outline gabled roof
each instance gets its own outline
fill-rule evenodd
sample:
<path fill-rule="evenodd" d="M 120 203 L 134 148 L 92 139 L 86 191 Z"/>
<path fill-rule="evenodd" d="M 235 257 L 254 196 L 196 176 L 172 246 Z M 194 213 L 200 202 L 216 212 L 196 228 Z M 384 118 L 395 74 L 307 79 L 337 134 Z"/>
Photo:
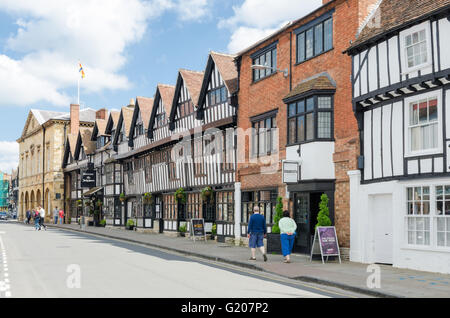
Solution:
<path fill-rule="evenodd" d="M 193 71 L 184 69 L 180 69 L 178 75 L 177 83 L 175 88 L 175 92 L 170 112 L 170 117 L 169 121 L 172 125 L 175 119 L 177 104 L 178 106 L 178 101 L 182 84 L 186 87 L 190 95 L 192 102 L 195 107 L 199 97 L 200 93 L 204 76 L 204 72 Z"/>
<path fill-rule="evenodd" d="M 119 131 L 123 125 L 125 130 L 124 132 L 125 136 L 129 136 L 132 120 L 135 106 L 134 105 L 130 105 L 128 106 L 122 107 L 119 118 L 117 122 L 116 128 L 116 132 L 113 140 L 113 144 L 116 145 L 117 143 L 118 138 L 119 134 Z"/>
<path fill-rule="evenodd" d="M 323 73 L 304 80 L 297 85 L 292 91 L 283 98 L 283 102 L 284 101 L 288 100 L 293 97 L 297 97 L 307 92 L 319 90 L 335 90 L 336 86 L 334 82 L 328 74 L 323 74 Z"/>
<path fill-rule="evenodd" d="M 392 31 L 396 31 L 402 28 L 413 24 L 419 19 L 441 11 L 444 11 L 450 9 L 450 0 L 382 0 L 379 6 L 369 19 L 357 38 L 347 50 L 348 51 L 354 50 L 369 41 L 374 40 Z"/>
<path fill-rule="evenodd" d="M 113 123 L 113 125 L 112 129 L 116 129 L 117 127 L 118 122 L 120 115 L 120 111 L 111 111 L 110 116 Z"/>
<path fill-rule="evenodd" d="M 96 146 L 95 142 L 91 140 L 93 129 L 94 128 L 89 128 L 81 127 L 79 133 L 80 136 L 79 141 L 84 148 L 86 155 L 93 154 L 95 153 Z"/>
<path fill-rule="evenodd" d="M 223 80 L 230 94 L 236 93 L 238 86 L 238 75 L 236 66 L 234 61 L 235 57 L 234 55 L 223 54 L 211 51 L 208 60 L 205 71 L 203 80 L 202 85 L 197 103 L 197 119 L 202 119 L 201 110 L 203 109 L 211 75 L 215 66 Z"/>
<path fill-rule="evenodd" d="M 102 136 L 106 135 L 106 131 L 107 121 L 106 119 L 96 119 L 96 120 L 92 134 L 91 140 L 96 140 L 97 138 L 97 136 Z"/>
<path fill-rule="evenodd" d="M 236 66 L 234 60 L 237 57 L 234 55 L 225 54 L 211 51 L 210 55 L 214 61 L 217 68 L 224 81 L 231 95 L 237 91 L 238 74 Z"/>
<path fill-rule="evenodd" d="M 157 91 L 159 91 L 160 97 L 162 99 L 163 105 L 166 111 L 166 116 L 170 116 L 172 104 L 173 102 L 175 91 L 175 86 L 171 85 L 162 84 L 158 84 L 157 87 Z M 155 101 L 156 103 L 156 98 Z"/>
<path fill-rule="evenodd" d="M 142 120 L 144 125 L 144 128 L 147 129 L 149 124 L 150 120 L 151 113 L 154 105 L 154 100 L 153 98 L 141 97 L 137 97 L 136 100 L 136 109 L 140 110 Z"/>

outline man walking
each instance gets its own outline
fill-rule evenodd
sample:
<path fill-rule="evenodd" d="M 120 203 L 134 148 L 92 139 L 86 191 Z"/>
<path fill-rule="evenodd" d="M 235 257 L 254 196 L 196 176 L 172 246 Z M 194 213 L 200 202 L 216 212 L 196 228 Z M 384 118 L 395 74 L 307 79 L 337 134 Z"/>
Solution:
<path fill-rule="evenodd" d="M 57 206 L 56 206 L 53 212 L 54 224 L 57 224 L 58 223 L 59 211 Z"/>
<path fill-rule="evenodd" d="M 263 256 L 264 261 L 267 261 L 267 257 L 265 251 L 263 240 L 266 236 L 267 228 L 264 216 L 259 213 L 259 206 L 255 206 L 253 210 L 254 214 L 250 218 L 248 225 L 248 232 L 247 230 L 249 241 L 249 246 L 251 249 L 251 256 L 250 260 L 256 260 L 256 248 L 259 248 Z"/>
<path fill-rule="evenodd" d="M 45 224 L 44 225 L 45 217 L 45 213 L 46 213 L 44 209 L 40 206 L 38 207 L 40 216 L 40 221 L 39 223 L 41 229 L 42 225 L 46 231 L 47 228 Z"/>
<path fill-rule="evenodd" d="M 26 224 L 30 224 L 31 215 L 31 211 L 29 210 L 27 210 L 26 213 Z"/>

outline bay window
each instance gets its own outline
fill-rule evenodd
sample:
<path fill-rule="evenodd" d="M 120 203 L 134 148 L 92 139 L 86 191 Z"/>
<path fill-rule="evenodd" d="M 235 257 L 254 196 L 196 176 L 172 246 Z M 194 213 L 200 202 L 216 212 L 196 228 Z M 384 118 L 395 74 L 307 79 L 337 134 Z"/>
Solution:
<path fill-rule="evenodd" d="M 318 95 L 320 96 L 313 96 L 297 100 L 288 104 L 288 144 L 296 144 L 308 141 L 324 139 L 328 140 L 333 138 L 333 108 L 332 97 L 324 95 L 325 96 Z"/>

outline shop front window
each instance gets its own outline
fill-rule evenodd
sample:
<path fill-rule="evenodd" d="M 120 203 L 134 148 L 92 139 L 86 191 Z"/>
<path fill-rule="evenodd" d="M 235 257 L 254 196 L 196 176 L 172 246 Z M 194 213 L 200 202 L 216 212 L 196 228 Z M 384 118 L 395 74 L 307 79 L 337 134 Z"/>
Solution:
<path fill-rule="evenodd" d="M 234 192 L 230 191 L 223 191 L 221 192 L 217 192 L 216 199 L 217 200 L 216 205 L 216 221 L 234 222 Z"/>
<path fill-rule="evenodd" d="M 275 212 L 277 194 L 277 190 L 263 190 L 261 191 L 243 192 L 243 202 L 241 223 L 248 223 L 250 217 L 253 213 L 254 206 L 259 206 L 260 213 L 264 216 L 267 224 L 273 224 L 273 219 Z"/>
<path fill-rule="evenodd" d="M 408 239 L 408 244 L 415 245 L 430 245 L 430 187 L 414 187 L 407 189 L 408 195 L 408 209 L 407 213 Z"/>

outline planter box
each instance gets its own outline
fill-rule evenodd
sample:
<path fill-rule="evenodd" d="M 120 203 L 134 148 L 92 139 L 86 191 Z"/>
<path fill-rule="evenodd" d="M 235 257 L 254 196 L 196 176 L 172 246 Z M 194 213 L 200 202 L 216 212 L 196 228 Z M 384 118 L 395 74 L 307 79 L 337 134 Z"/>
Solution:
<path fill-rule="evenodd" d="M 267 253 L 270 254 L 274 254 L 272 253 L 278 254 L 282 254 L 281 247 L 281 245 L 280 234 L 276 234 L 268 233 L 267 236 Z"/>

